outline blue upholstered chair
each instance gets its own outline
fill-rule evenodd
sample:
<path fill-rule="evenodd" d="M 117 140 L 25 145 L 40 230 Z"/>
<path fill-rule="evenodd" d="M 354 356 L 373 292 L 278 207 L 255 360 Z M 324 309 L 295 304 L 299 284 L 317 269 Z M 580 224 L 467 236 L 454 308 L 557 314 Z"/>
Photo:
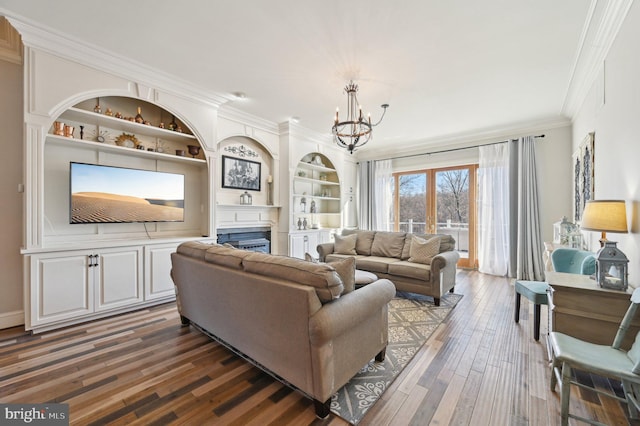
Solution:
<path fill-rule="evenodd" d="M 514 319 L 517 324 L 519 321 L 519 314 L 522 295 L 534 303 L 534 339 L 538 342 L 540 333 L 540 315 L 541 305 L 548 305 L 548 293 L 549 286 L 545 281 L 539 281 L 517 280 L 515 283 L 515 312 Z M 595 255 L 591 252 L 570 248 L 560 248 L 553 251 L 551 255 L 552 263 L 556 272 L 561 272 L 588 275 L 595 273 Z"/>
<path fill-rule="evenodd" d="M 561 398 L 561 425 L 568 425 L 568 418 L 571 417 L 592 424 L 603 424 L 592 420 L 569 414 L 570 390 L 572 384 L 590 389 L 596 392 L 627 403 L 630 417 L 637 420 L 640 407 L 638 400 L 640 393 L 640 332 L 636 336 L 635 341 L 628 353 L 620 348 L 624 337 L 633 319 L 640 302 L 640 289 L 635 289 L 631 297 L 631 304 L 621 323 L 618 331 L 611 346 L 594 344 L 557 332 L 551 332 L 549 339 L 552 357 L 551 379 L 550 384 L 553 393 L 557 384 L 560 384 Z M 590 387 L 573 379 L 572 369 L 577 369 L 582 371 L 620 380 L 622 384 L 624 397 Z"/>
<path fill-rule="evenodd" d="M 595 273 L 596 262 L 594 253 L 586 251 L 570 248 L 558 248 L 551 253 L 551 258 L 554 269 L 557 272 L 562 272 L 586 275 L 590 275 Z"/>

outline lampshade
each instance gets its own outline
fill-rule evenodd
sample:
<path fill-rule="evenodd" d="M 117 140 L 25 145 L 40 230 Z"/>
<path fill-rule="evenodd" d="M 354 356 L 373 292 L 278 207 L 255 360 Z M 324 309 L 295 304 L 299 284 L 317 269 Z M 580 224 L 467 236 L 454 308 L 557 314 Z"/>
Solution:
<path fill-rule="evenodd" d="M 626 206 L 624 200 L 594 200 L 587 201 L 583 213 L 581 224 L 582 230 L 625 233 L 628 231 L 627 224 Z"/>

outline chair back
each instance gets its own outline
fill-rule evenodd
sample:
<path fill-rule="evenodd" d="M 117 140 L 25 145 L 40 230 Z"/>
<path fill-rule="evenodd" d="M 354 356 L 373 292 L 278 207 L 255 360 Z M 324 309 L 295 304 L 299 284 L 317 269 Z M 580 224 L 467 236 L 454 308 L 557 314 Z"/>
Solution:
<path fill-rule="evenodd" d="M 619 349 L 622 342 L 629 327 L 635 316 L 638 306 L 640 303 L 640 288 L 636 288 L 632 294 L 631 299 L 631 303 L 620 325 L 612 346 L 615 349 Z M 635 338 L 633 345 L 627 353 L 627 357 L 633 362 L 633 367 L 632 372 L 635 374 L 640 374 L 640 332 L 638 332 Z"/>
<path fill-rule="evenodd" d="M 562 272 L 586 275 L 590 275 L 595 273 L 596 262 L 594 253 L 587 251 L 570 248 L 558 248 L 552 252 L 551 257 L 552 263 L 555 271 Z"/>

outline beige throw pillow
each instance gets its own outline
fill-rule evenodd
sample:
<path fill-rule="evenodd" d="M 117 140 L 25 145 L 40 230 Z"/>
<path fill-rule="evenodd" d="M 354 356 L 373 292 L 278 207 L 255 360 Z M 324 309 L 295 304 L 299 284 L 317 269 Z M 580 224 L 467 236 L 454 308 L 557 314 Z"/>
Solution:
<path fill-rule="evenodd" d="M 352 235 L 343 236 L 335 235 L 334 252 L 335 254 L 352 255 L 356 255 L 356 248 L 357 234 L 350 234 Z"/>
<path fill-rule="evenodd" d="M 351 257 L 340 260 L 334 261 L 327 263 L 334 268 L 340 277 L 343 283 L 344 289 L 342 294 L 346 294 L 355 290 L 355 275 L 356 265 L 355 258 Z"/>
<path fill-rule="evenodd" d="M 409 262 L 425 264 L 430 265 L 433 258 L 439 253 L 440 245 L 440 237 L 434 237 L 428 240 L 418 237 L 414 235 L 411 242 Z"/>

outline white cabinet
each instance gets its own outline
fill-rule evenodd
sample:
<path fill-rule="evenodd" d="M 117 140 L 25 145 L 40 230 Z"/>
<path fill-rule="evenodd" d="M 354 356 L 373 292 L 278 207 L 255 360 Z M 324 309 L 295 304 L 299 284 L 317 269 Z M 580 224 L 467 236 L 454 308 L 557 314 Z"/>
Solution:
<path fill-rule="evenodd" d="M 175 252 L 178 244 L 162 244 L 164 245 L 145 246 L 145 271 L 147 272 L 145 277 L 144 294 L 145 300 L 155 300 L 170 297 L 175 297 L 174 283 L 170 276 L 171 268 L 171 253 Z"/>
<path fill-rule="evenodd" d="M 289 236 L 289 256 L 304 259 L 305 257 L 305 253 L 308 253 L 316 259 L 318 255 L 316 248 L 319 242 L 319 231 L 308 231 L 310 232 L 292 233 Z"/>
<path fill-rule="evenodd" d="M 26 326 L 27 330 L 51 324 L 65 323 L 103 311 L 108 311 L 143 301 L 142 294 L 142 247 L 132 247 L 103 249 L 99 251 L 70 251 L 36 254 L 30 257 L 31 284 L 29 294 L 28 320 Z"/>
<path fill-rule="evenodd" d="M 94 290 L 93 269 L 91 265 L 93 261 L 93 253 L 84 252 L 75 252 L 51 253 L 31 256 L 30 270 L 31 276 L 30 298 L 25 301 L 31 306 L 26 308 L 27 318 L 26 329 L 41 325 L 69 319 L 94 313 Z"/>
<path fill-rule="evenodd" d="M 108 310 L 137 303 L 143 300 L 142 288 L 143 278 L 142 258 L 143 254 L 142 247 L 135 246 L 126 248 L 110 249 L 101 249 L 93 255 L 93 273 L 94 285 L 97 291 L 95 311 L 101 311 Z"/>
<path fill-rule="evenodd" d="M 142 307 L 175 300 L 174 284 L 170 276 L 171 266 L 171 255 L 181 242 L 173 241 L 163 243 L 83 250 L 44 252 L 35 253 L 28 256 L 29 273 L 26 303 L 26 330 L 43 331 L 86 321 Z"/>

